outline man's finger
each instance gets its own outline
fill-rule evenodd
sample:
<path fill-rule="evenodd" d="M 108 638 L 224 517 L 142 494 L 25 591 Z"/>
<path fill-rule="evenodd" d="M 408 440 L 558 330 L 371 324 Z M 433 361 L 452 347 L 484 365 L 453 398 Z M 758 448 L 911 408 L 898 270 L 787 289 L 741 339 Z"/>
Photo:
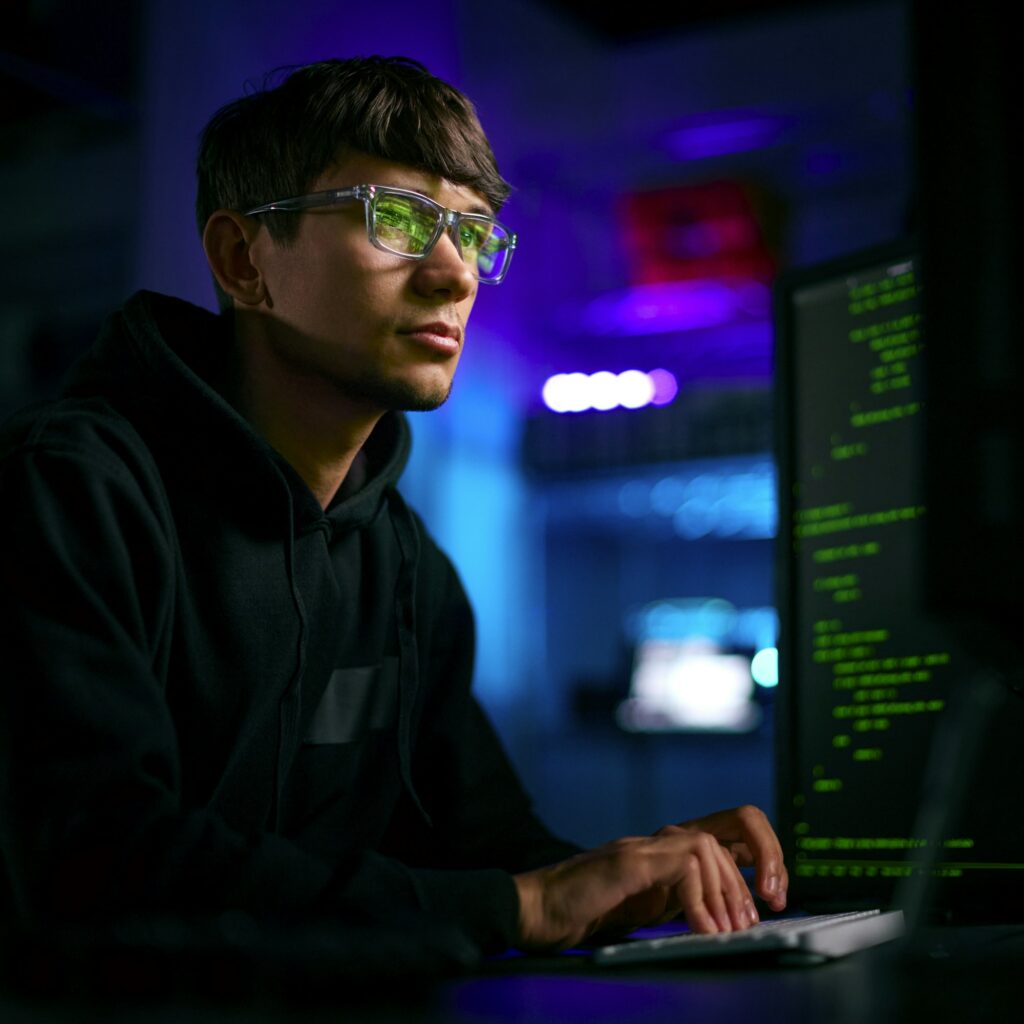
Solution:
<path fill-rule="evenodd" d="M 685 919 L 692 930 L 697 933 L 714 934 L 722 930 L 705 901 L 705 884 L 703 876 L 703 866 L 697 853 L 693 852 L 684 855 L 680 880 L 676 887 L 677 894 Z"/>
<path fill-rule="evenodd" d="M 720 848 L 716 840 L 706 833 L 701 833 L 694 837 L 695 849 L 700 862 L 704 904 L 712 915 L 720 932 L 729 932 L 734 930 L 734 924 L 725 897 L 724 891 L 727 881 L 723 876 L 721 859 L 719 854 Z"/>
<path fill-rule="evenodd" d="M 788 877 L 783 860 L 781 846 L 766 816 L 758 808 L 748 805 L 730 810 L 715 813 L 688 823 L 684 823 L 683 827 L 697 827 L 712 834 L 722 843 L 730 846 L 743 844 L 756 867 L 755 891 L 777 911 L 785 907 Z"/>
<path fill-rule="evenodd" d="M 723 894 L 735 930 L 742 930 L 757 923 L 758 917 L 748 888 L 734 861 L 727 850 L 719 845 L 717 849 L 721 864 L 721 874 L 723 881 Z"/>
<path fill-rule="evenodd" d="M 699 903 L 693 903 L 698 897 L 688 873 L 682 877 L 674 895 L 688 920 L 702 916 L 701 906 L 714 922 L 718 932 L 729 932 L 747 927 L 751 921 L 746 908 L 749 898 L 745 884 L 728 855 L 712 836 L 690 830 L 680 830 L 687 845 L 693 850 L 700 879 Z"/>

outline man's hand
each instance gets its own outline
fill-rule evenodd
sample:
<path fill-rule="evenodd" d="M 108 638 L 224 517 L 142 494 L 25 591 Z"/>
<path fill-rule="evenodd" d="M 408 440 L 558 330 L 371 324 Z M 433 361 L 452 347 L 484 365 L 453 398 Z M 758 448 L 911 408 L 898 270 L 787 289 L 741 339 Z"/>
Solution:
<path fill-rule="evenodd" d="M 692 930 L 706 934 L 746 929 L 759 920 L 751 896 L 737 865 L 756 864 L 755 889 L 776 910 L 784 908 L 787 878 L 778 841 L 763 813 L 754 807 L 742 807 L 660 830 L 652 836 L 620 839 L 550 867 L 515 876 L 520 902 L 520 947 L 531 951 L 571 947 L 599 932 L 622 932 L 683 914 Z"/>
<path fill-rule="evenodd" d="M 742 866 L 754 866 L 755 870 L 754 891 L 776 912 L 785 909 L 788 884 L 788 875 L 783 860 L 781 846 L 765 815 L 757 807 L 745 806 L 731 810 L 722 811 L 682 824 L 681 828 L 695 828 L 710 833 L 729 852 L 734 862 Z"/>

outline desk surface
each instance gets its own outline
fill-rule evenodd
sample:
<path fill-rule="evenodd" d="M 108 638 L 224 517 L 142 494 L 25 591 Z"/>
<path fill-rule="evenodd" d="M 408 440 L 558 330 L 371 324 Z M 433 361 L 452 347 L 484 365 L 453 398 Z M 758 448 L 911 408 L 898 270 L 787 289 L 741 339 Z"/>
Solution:
<path fill-rule="evenodd" d="M 546 958 L 513 957 L 488 962 L 478 972 L 403 991 L 402 982 L 355 991 L 348 983 L 339 984 L 336 995 L 318 990 L 315 998 L 293 993 L 286 999 L 264 992 L 176 995 L 67 996 L 57 999 L 0 994 L 0 1020 L 7 1024 L 86 1024 L 91 1021 L 166 1024 L 273 1024 L 295 1021 L 311 1024 L 342 1019 L 348 1024 L 406 1022 L 425 1024 L 652 1024 L 766 1022 L 799 1022 L 803 1024 L 861 1024 L 865 1022 L 966 1022 L 1019 1020 L 1024 1014 L 1019 978 L 1024 959 L 1020 934 L 972 932 L 968 941 L 952 930 L 941 933 L 912 955 L 894 944 L 809 968 L 748 962 L 679 967 L 601 969 L 581 955 Z"/>

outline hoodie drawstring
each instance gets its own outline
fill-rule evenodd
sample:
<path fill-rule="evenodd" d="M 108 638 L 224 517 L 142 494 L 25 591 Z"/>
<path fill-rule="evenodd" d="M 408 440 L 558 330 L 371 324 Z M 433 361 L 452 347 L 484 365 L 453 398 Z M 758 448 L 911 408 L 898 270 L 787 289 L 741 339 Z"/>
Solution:
<path fill-rule="evenodd" d="M 404 500 L 395 489 L 387 491 L 391 514 L 391 521 L 401 556 L 401 563 L 396 584 L 396 612 L 399 646 L 398 726 L 398 750 L 401 780 L 414 804 L 428 825 L 431 820 L 414 787 L 411 768 L 411 744 L 412 710 L 417 688 L 418 668 L 415 609 L 416 577 L 419 549 L 418 535 L 413 517 Z"/>

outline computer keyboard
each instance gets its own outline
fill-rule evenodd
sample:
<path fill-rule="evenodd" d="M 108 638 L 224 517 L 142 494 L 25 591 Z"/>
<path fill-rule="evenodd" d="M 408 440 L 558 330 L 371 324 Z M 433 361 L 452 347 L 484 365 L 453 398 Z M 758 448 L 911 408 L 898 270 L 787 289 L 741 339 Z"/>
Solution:
<path fill-rule="evenodd" d="M 897 938 L 903 933 L 903 915 L 901 911 L 875 910 L 780 919 L 762 922 L 744 931 L 708 935 L 688 933 L 656 938 L 632 940 L 602 947 L 593 952 L 593 962 L 605 965 L 633 964 L 696 957 L 744 955 L 770 952 L 800 954 L 812 960 L 837 958 Z"/>

